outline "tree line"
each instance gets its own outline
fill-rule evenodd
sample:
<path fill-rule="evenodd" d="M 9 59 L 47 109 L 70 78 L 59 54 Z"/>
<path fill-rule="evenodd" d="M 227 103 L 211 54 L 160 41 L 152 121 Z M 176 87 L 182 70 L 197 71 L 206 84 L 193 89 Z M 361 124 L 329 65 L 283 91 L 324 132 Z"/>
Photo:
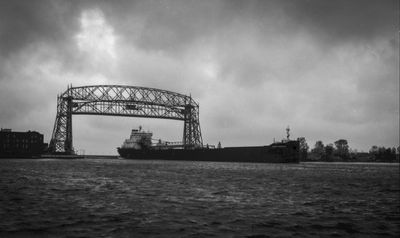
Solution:
<path fill-rule="evenodd" d="M 325 145 L 320 139 L 315 143 L 314 148 L 310 149 L 304 137 L 300 137 L 298 140 L 300 144 L 300 159 L 303 161 L 365 161 L 390 162 L 399 161 L 400 145 L 397 149 L 393 147 L 393 148 L 378 147 L 377 145 L 372 146 L 369 152 L 359 152 L 355 149 L 351 149 L 347 140 L 345 139 L 340 139 L 332 143 Z"/>

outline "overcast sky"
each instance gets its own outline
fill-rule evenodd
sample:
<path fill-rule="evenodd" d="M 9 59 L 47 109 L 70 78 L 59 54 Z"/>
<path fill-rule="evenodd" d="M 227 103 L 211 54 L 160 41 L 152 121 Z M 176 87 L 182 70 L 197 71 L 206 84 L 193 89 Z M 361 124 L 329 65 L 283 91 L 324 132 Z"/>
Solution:
<path fill-rule="evenodd" d="M 44 134 L 47 143 L 50 139 L 56 114 L 56 96 L 67 89 L 68 84 L 75 86 L 102 84 L 116 84 L 159 88 L 191 95 L 200 105 L 200 121 L 204 143 L 217 144 L 220 140 L 223 146 L 264 145 L 285 137 L 285 129 L 289 124 L 292 138 L 305 137 L 311 148 L 318 139 L 327 144 L 342 139 L 347 139 L 351 148 L 367 151 L 372 145 L 397 147 L 399 143 L 399 0 L 333 0 L 225 1 L 161 1 L 157 0 L 135 1 L 72 1 L 50 0 L 46 1 L 4 0 L 0 3 L 0 126 L 18 131 L 36 130 Z M 76 115 L 73 119 L 74 148 L 85 150 L 86 154 L 116 154 L 116 148 L 130 135 L 130 130 L 140 125 L 154 133 L 153 137 L 173 141 L 182 140 L 183 122 L 168 120 Z"/>

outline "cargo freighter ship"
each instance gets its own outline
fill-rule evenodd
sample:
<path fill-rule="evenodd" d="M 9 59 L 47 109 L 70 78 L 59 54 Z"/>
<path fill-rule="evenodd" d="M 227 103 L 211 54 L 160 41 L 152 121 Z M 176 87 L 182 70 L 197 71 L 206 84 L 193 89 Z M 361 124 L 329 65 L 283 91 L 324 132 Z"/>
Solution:
<path fill-rule="evenodd" d="M 133 129 L 131 133 L 130 138 L 125 140 L 122 146 L 118 148 L 118 152 L 121 157 L 127 159 L 150 160 L 175 160 L 198 161 L 234 162 L 246 162 L 269 163 L 299 163 L 299 141 L 286 139 L 279 142 L 275 142 L 269 145 L 263 146 L 229 147 L 221 147 L 220 144 L 215 148 L 214 146 L 208 146 L 197 148 L 185 148 L 182 143 L 176 142 L 164 142 L 156 139 L 157 143 L 153 143 L 152 132 L 144 131 L 139 126 L 139 129 Z"/>

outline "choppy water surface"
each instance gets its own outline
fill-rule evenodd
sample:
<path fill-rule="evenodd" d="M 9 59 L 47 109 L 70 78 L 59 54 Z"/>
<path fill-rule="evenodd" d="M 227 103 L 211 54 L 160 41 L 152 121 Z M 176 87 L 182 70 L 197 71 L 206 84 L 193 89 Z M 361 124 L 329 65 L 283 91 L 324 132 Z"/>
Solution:
<path fill-rule="evenodd" d="M 169 237 L 205 237 L 212 236 L 235 237 L 285 237 L 289 236 L 318 237 L 322 236 L 381 237 L 395 237 L 400 234 L 399 175 L 399 166 L 395 164 L 344 164 L 326 163 L 270 164 L 158 161 L 112 160 L 51 160 L 0 160 L 0 237 Z"/>

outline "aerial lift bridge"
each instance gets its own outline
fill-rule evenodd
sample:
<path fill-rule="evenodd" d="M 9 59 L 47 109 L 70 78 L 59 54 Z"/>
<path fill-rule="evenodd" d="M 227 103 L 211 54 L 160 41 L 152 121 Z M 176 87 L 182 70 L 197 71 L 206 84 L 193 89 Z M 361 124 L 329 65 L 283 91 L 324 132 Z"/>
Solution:
<path fill-rule="evenodd" d="M 189 96 L 169 91 L 152 88 L 130 86 L 112 85 L 96 85 L 94 86 L 68 87 L 66 91 L 57 96 L 57 113 L 49 148 L 50 153 L 73 154 L 72 119 L 72 114 L 100 115 L 111 116 L 140 117 L 166 119 L 179 120 L 184 122 L 182 145 L 186 149 L 191 149 L 198 148 L 203 146 L 199 119 L 199 105 Z"/>

